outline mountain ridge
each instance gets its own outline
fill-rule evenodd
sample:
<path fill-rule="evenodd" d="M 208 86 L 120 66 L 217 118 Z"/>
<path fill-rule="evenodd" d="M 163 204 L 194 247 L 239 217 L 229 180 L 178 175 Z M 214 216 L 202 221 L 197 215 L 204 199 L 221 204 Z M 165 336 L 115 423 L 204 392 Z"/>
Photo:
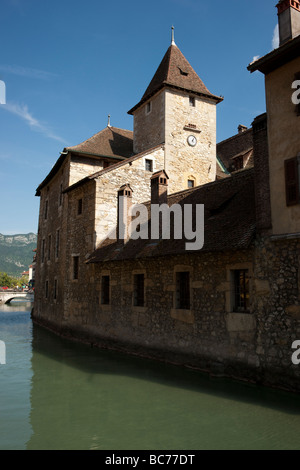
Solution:
<path fill-rule="evenodd" d="M 0 272 L 5 272 L 11 276 L 20 277 L 23 271 L 27 271 L 33 260 L 34 252 L 32 251 L 36 249 L 37 239 L 37 235 L 32 232 L 25 234 L 4 235 L 0 233 Z"/>

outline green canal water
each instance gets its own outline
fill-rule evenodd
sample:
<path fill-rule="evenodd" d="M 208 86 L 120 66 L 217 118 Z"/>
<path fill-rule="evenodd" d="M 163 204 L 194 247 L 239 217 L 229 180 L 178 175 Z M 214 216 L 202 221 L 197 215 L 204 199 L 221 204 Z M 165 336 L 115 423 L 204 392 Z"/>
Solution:
<path fill-rule="evenodd" d="M 6 363 L 0 366 L 0 450 L 40 449 L 115 450 L 187 450 L 300 449 L 300 396 L 235 382 L 209 378 L 197 372 L 99 350 L 62 339 L 32 324 L 29 305 L 14 305 L 0 307 L 0 340 L 6 343 Z"/>

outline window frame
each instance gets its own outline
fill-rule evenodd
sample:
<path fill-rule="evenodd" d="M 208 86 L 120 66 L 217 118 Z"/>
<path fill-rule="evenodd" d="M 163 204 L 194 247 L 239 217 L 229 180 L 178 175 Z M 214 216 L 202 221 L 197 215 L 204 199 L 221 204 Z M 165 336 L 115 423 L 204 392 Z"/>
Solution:
<path fill-rule="evenodd" d="M 146 300 L 145 295 L 145 273 L 134 273 L 133 276 L 133 306 L 136 307 L 145 307 Z"/>
<path fill-rule="evenodd" d="M 246 267 L 241 269 L 235 269 L 231 271 L 231 275 L 232 283 L 231 281 L 232 297 L 232 313 L 243 313 L 245 314 L 250 313 L 250 280 L 249 271 Z"/>
<path fill-rule="evenodd" d="M 102 274 L 101 277 L 101 305 L 110 305 L 111 301 L 111 294 L 110 285 L 111 287 L 110 275 L 106 274 Z M 108 279 L 108 282 L 106 283 L 104 282 L 104 278 L 107 282 Z"/>
<path fill-rule="evenodd" d="M 289 159 L 284 160 L 284 175 L 285 183 L 286 203 L 287 207 L 299 204 L 300 202 L 300 197 L 299 180 L 300 182 L 299 173 L 300 166 L 299 163 L 299 155 Z M 293 175 L 290 174 L 293 173 Z"/>
<path fill-rule="evenodd" d="M 72 280 L 74 281 L 78 281 L 79 277 L 79 255 L 72 255 Z"/>
<path fill-rule="evenodd" d="M 79 216 L 83 214 L 83 199 L 82 197 L 78 199 L 77 202 L 77 215 Z"/>
<path fill-rule="evenodd" d="M 145 171 L 148 171 L 153 173 L 153 160 L 151 159 L 145 159 Z M 147 168 L 148 164 L 150 164 L 150 169 Z"/>
<path fill-rule="evenodd" d="M 182 271 L 176 271 L 175 276 L 175 308 L 179 310 L 191 310 L 191 274 L 189 270 Z"/>
<path fill-rule="evenodd" d="M 195 96 L 189 95 L 189 106 L 195 108 L 196 106 L 196 100 Z"/>

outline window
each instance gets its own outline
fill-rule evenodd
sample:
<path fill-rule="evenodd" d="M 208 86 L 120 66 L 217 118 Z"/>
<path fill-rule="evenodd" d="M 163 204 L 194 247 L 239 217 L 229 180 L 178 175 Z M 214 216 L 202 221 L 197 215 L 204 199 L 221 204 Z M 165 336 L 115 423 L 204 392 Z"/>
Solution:
<path fill-rule="evenodd" d="M 45 297 L 47 300 L 49 291 L 49 286 L 48 279 L 45 283 Z"/>
<path fill-rule="evenodd" d="M 188 182 L 188 188 L 194 188 L 194 184 L 195 184 L 194 180 L 189 179 Z"/>
<path fill-rule="evenodd" d="M 60 186 L 59 201 L 58 203 L 60 208 L 61 204 L 62 205 L 63 192 L 61 191 L 63 191 L 62 187 L 62 183 Z"/>
<path fill-rule="evenodd" d="M 134 276 L 134 306 L 144 307 L 144 274 L 137 274 L 135 275 Z"/>
<path fill-rule="evenodd" d="M 152 103 L 151 101 L 147 103 L 146 106 L 146 111 L 145 109 L 146 115 L 150 113 L 152 109 Z"/>
<path fill-rule="evenodd" d="M 182 309 L 189 310 L 190 308 L 190 272 L 177 272 L 176 275 L 176 308 L 178 309 Z"/>
<path fill-rule="evenodd" d="M 50 260 L 51 256 L 51 242 L 52 238 L 50 234 L 48 237 L 48 260 Z"/>
<path fill-rule="evenodd" d="M 73 256 L 73 280 L 78 280 L 79 274 L 79 256 Z"/>
<path fill-rule="evenodd" d="M 56 232 L 56 236 L 55 253 L 55 257 L 57 258 L 59 257 L 59 253 L 60 239 L 60 230 L 57 230 Z"/>
<path fill-rule="evenodd" d="M 285 160 L 284 164 L 285 168 L 285 177 L 286 199 L 286 205 L 288 206 L 295 205 L 299 203 L 299 167 L 298 162 L 299 158 L 296 157 L 291 159 Z"/>
<path fill-rule="evenodd" d="M 54 298 L 56 301 L 57 297 L 57 279 L 55 279 L 54 282 Z"/>
<path fill-rule="evenodd" d="M 145 170 L 148 171 L 152 172 L 153 170 L 153 161 L 149 159 L 146 159 L 145 162 Z"/>
<path fill-rule="evenodd" d="M 44 263 L 45 255 L 45 239 L 43 239 L 42 242 L 42 246 L 41 259 L 42 263 Z"/>
<path fill-rule="evenodd" d="M 45 201 L 44 216 L 44 220 L 47 220 L 48 216 L 48 200 Z"/>
<path fill-rule="evenodd" d="M 107 275 L 103 276 L 102 275 L 101 290 L 101 304 L 104 305 L 109 305 L 110 301 L 110 277 Z"/>
<path fill-rule="evenodd" d="M 240 312 L 249 313 L 249 271 L 245 269 L 237 270 L 232 271 L 233 298 L 233 312 Z"/>
<path fill-rule="evenodd" d="M 241 157 L 236 157 L 234 160 L 234 169 L 237 170 L 243 169 L 244 165 L 244 163 L 243 156 L 239 156 Z"/>
<path fill-rule="evenodd" d="M 195 97 L 191 96 L 189 98 L 189 104 L 191 107 L 195 107 L 196 105 Z"/>
<path fill-rule="evenodd" d="M 82 214 L 83 206 L 83 201 L 81 197 L 78 201 L 77 212 L 78 215 L 81 215 Z"/>

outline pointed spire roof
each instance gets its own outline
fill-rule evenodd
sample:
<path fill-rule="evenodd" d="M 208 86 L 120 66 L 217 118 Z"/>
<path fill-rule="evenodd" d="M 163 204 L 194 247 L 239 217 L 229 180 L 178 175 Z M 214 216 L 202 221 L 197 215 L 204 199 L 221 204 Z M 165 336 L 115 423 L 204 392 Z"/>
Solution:
<path fill-rule="evenodd" d="M 221 102 L 224 98 L 211 94 L 210 92 L 179 49 L 175 43 L 173 34 L 172 36 L 172 42 L 167 51 L 143 96 L 139 103 L 130 110 L 127 114 L 131 114 L 147 100 L 161 89 L 165 87 L 169 87 L 187 91 L 212 99 L 217 102 Z"/>

